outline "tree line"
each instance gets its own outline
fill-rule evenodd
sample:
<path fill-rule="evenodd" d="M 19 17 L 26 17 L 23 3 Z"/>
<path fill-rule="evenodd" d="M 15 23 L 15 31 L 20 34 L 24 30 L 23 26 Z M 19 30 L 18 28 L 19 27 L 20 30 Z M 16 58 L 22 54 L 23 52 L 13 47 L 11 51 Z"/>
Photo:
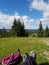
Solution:
<path fill-rule="evenodd" d="M 46 24 L 46 29 L 43 29 L 42 23 L 40 21 L 39 27 L 37 32 L 37 36 L 40 37 L 49 37 L 49 29 L 47 25 Z"/>
<path fill-rule="evenodd" d="M 14 19 L 13 24 L 11 27 L 12 28 L 8 31 L 7 32 L 4 26 L 3 28 L 0 32 L 0 37 L 11 37 L 9 36 L 16 37 L 16 36 L 19 37 L 26 37 L 24 36 L 28 37 L 28 33 L 26 32 L 25 31 L 24 27 L 24 23 L 20 23 L 22 22 L 18 19 L 19 20 Z"/>
<path fill-rule="evenodd" d="M 2 30 L 0 30 L 0 37 L 12 37 L 10 36 L 15 37 L 17 36 L 18 37 L 28 37 L 29 35 L 29 33 L 25 31 L 24 26 L 25 28 L 24 23 L 20 23 L 22 22 L 18 19 L 19 20 L 14 19 L 13 24 L 11 27 L 11 28 L 8 32 L 5 28 L 4 26 Z M 49 29 L 47 25 L 46 28 L 47 29 L 43 29 L 42 23 L 40 21 L 39 27 L 40 28 L 38 28 L 36 33 L 37 37 L 49 37 Z"/>

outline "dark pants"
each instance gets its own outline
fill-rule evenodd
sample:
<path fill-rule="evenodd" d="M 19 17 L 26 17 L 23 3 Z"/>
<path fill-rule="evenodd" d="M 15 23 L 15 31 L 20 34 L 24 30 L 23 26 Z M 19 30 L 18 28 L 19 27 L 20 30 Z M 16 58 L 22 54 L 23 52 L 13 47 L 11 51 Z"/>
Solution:
<path fill-rule="evenodd" d="M 21 65 L 38 65 L 36 63 L 36 59 L 35 59 L 32 57 L 27 57 L 26 61 Z"/>

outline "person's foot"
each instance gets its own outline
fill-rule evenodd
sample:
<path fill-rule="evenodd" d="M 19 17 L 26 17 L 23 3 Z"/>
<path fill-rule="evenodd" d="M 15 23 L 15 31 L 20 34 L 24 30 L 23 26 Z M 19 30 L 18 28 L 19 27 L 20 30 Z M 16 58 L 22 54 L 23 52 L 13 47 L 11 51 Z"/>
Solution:
<path fill-rule="evenodd" d="M 35 51 L 31 50 L 33 51 L 30 51 L 29 56 L 32 56 L 34 59 L 36 56 L 36 55 Z"/>
<path fill-rule="evenodd" d="M 23 62 L 25 62 L 28 56 L 28 53 L 24 53 L 23 56 Z"/>
<path fill-rule="evenodd" d="M 36 60 L 36 52 L 32 50 L 33 51 L 30 51 L 29 55 L 32 61 L 32 63 L 33 65 L 37 65 Z"/>

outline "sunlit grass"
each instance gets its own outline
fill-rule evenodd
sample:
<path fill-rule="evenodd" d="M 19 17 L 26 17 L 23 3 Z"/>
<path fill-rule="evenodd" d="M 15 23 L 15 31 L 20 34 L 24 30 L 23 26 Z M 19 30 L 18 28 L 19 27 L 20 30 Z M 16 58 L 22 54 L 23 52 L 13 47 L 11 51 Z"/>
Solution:
<path fill-rule="evenodd" d="M 48 61 L 44 55 L 43 56 L 44 51 L 48 51 L 49 50 L 49 46 L 45 44 L 44 44 L 43 40 L 45 39 L 43 38 L 36 38 L 28 37 L 22 38 L 24 37 L 20 38 L 19 37 L 17 38 L 18 37 L 14 38 L 10 37 L 11 38 L 0 38 L 0 60 L 2 60 L 2 58 L 3 58 L 15 51 L 15 50 L 20 49 L 22 55 L 24 52 L 28 52 L 28 54 L 31 50 L 35 50 L 36 51 L 37 59 L 36 60 L 38 64 L 41 63 L 47 62 Z"/>

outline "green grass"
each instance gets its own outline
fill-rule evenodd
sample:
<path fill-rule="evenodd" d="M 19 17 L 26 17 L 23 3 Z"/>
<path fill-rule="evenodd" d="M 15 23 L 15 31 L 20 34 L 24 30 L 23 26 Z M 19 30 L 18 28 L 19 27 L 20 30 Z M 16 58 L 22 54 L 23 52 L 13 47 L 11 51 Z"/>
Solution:
<path fill-rule="evenodd" d="M 28 52 L 28 54 L 31 50 L 35 50 L 36 51 L 37 59 L 36 60 L 38 64 L 48 62 L 47 58 L 46 57 L 43 53 L 46 51 L 49 51 L 49 46 L 45 44 L 44 44 L 43 40 L 47 39 L 45 38 L 36 38 L 28 37 L 22 38 L 24 37 L 21 38 L 17 37 L 19 38 L 14 38 L 10 37 L 12 38 L 0 38 L 0 60 L 2 60 L 2 58 L 3 58 L 10 54 L 19 48 L 21 52 L 22 56 L 24 52 Z M 48 38 L 48 40 L 49 40 L 49 39 Z"/>

